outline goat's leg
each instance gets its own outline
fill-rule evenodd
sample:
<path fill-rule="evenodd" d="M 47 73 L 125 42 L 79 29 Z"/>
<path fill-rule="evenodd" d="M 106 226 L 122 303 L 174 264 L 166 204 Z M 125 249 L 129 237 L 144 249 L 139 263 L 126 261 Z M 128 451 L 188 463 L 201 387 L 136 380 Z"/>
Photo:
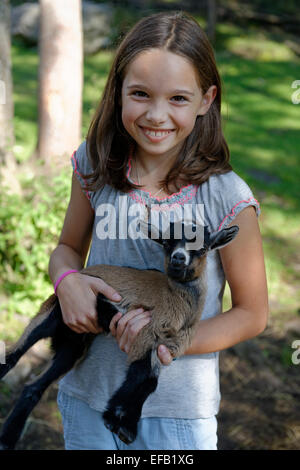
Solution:
<path fill-rule="evenodd" d="M 137 426 L 140 418 L 143 405 L 149 395 L 154 392 L 157 386 L 159 373 L 160 369 L 158 365 L 151 367 L 151 356 L 152 352 L 150 349 L 143 359 L 134 361 L 130 365 L 125 379 L 122 385 L 109 401 L 106 410 L 103 414 L 105 425 L 108 429 L 117 434 L 124 443 L 129 444 L 135 440 L 137 433 Z"/>
<path fill-rule="evenodd" d="M 28 416 L 39 401 L 47 387 L 62 375 L 69 371 L 84 352 L 85 346 L 84 342 L 77 341 L 67 341 L 56 353 L 51 362 L 49 367 L 33 382 L 25 386 L 22 393 L 15 406 L 3 425 L 0 437 L 0 449 L 14 449 L 15 446 L 21 434 Z"/>
<path fill-rule="evenodd" d="M 58 302 L 55 303 L 51 308 L 33 318 L 16 344 L 11 349 L 6 356 L 5 364 L 0 364 L 0 379 L 4 377 L 16 364 L 29 348 L 41 339 L 53 336 L 57 327 L 62 321 L 60 306 Z"/>
<path fill-rule="evenodd" d="M 118 311 L 117 307 L 114 306 L 102 293 L 98 293 L 97 295 L 97 299 L 96 306 L 98 318 L 98 324 L 103 328 L 105 332 L 109 332 L 109 326 L 111 321 L 113 317 Z"/>

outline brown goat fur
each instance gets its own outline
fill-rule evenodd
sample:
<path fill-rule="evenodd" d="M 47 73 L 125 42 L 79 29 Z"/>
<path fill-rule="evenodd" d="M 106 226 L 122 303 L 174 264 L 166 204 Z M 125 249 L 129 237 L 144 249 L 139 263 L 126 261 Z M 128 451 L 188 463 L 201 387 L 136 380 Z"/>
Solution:
<path fill-rule="evenodd" d="M 90 266 L 81 270 L 82 274 L 99 278 L 112 287 L 121 295 L 121 302 L 113 302 L 99 292 L 96 297 L 96 307 L 99 325 L 108 333 L 111 320 L 119 310 L 123 313 L 141 307 L 152 312 L 151 321 L 138 333 L 128 354 L 129 365 L 123 385 L 110 398 L 103 416 L 105 426 L 120 437 L 127 444 L 134 441 L 137 434 L 137 426 L 145 400 L 156 389 L 160 372 L 161 364 L 157 354 L 157 349 L 160 344 L 167 346 L 174 358 L 183 354 L 190 345 L 203 309 L 207 290 L 206 268 L 207 262 L 207 254 L 209 250 L 221 248 L 232 241 L 238 233 L 238 226 L 232 226 L 211 234 L 205 227 L 203 248 L 187 249 L 185 235 L 179 241 L 175 238 L 166 239 L 160 235 L 155 241 L 164 246 L 165 256 L 165 273 L 154 270 L 140 270 L 128 267 L 102 265 Z M 41 339 L 50 337 L 54 356 L 48 368 L 34 381 L 26 385 L 14 408 L 4 423 L 0 435 L 0 449 L 13 449 L 21 435 L 27 418 L 48 386 L 82 360 L 95 335 L 89 333 L 77 334 L 64 323 L 59 301 L 56 295 L 51 295 L 42 305 L 37 315 L 32 319 L 19 340 L 6 355 L 6 364 L 0 364 L 0 380 L 12 368 L 31 346 Z"/>
<path fill-rule="evenodd" d="M 141 330 L 128 354 L 129 363 L 142 358 L 146 350 L 155 349 L 160 344 L 164 344 L 170 348 L 171 354 L 175 357 L 181 355 L 188 346 L 191 340 L 191 329 L 200 316 L 205 298 L 206 290 L 205 273 L 206 257 L 202 257 L 201 262 L 194 260 L 195 270 L 195 277 L 197 277 L 197 283 L 202 289 L 197 310 L 194 303 L 187 304 L 187 299 L 190 295 L 185 286 L 169 278 L 163 273 L 153 270 L 141 271 L 133 268 L 103 265 L 96 265 L 83 269 L 81 273 L 100 278 L 115 289 L 122 297 L 122 301 L 113 303 L 122 312 L 141 307 L 151 312 L 151 322 Z"/>

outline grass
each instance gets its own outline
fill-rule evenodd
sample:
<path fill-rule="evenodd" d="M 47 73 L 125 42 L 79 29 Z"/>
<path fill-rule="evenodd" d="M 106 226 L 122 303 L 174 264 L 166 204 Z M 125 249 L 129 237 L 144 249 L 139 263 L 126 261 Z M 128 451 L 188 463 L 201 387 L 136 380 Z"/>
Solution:
<path fill-rule="evenodd" d="M 19 41 L 14 41 L 11 49 L 13 69 L 13 89 L 14 111 L 14 124 L 16 143 L 14 150 L 16 158 L 21 162 L 26 161 L 33 151 L 34 151 L 37 139 L 38 91 L 38 55 L 37 48 L 25 48 Z"/>
<path fill-rule="evenodd" d="M 279 37 L 256 30 L 240 31 L 238 27 L 230 25 L 220 25 L 218 39 L 223 45 L 223 50 L 216 56 L 225 89 L 223 105 L 224 132 L 231 150 L 231 160 L 235 171 L 247 181 L 260 203 L 262 212 L 260 223 L 263 239 L 272 318 L 297 314 L 300 304 L 299 280 L 300 276 L 299 236 L 300 206 L 299 190 L 300 172 L 299 162 L 300 154 L 300 133 L 299 106 L 292 103 L 293 83 L 300 75 L 300 61 Z M 228 302 L 228 288 L 226 294 Z"/>
<path fill-rule="evenodd" d="M 300 276 L 300 199 L 299 195 L 300 167 L 300 121 L 299 116 L 300 106 L 292 103 L 291 97 L 294 90 L 291 86 L 294 81 L 300 78 L 300 61 L 284 42 L 284 37 L 261 31 L 250 27 L 246 30 L 230 24 L 219 24 L 217 28 L 216 57 L 223 83 L 223 103 L 222 112 L 224 132 L 231 151 L 233 168 L 250 186 L 261 205 L 260 225 L 263 239 L 271 309 L 271 321 L 284 321 L 299 312 L 300 302 L 299 280 Z M 12 47 L 15 114 L 14 122 L 16 139 L 15 154 L 19 162 L 26 161 L 35 148 L 37 137 L 37 97 L 38 57 L 36 48 L 26 48 L 20 43 L 14 41 Z M 83 113 L 82 136 L 86 134 L 94 110 L 103 90 L 113 56 L 113 51 L 104 51 L 85 58 L 84 70 Z M 230 304 L 228 286 L 225 291 L 224 308 L 229 308 Z M 13 325 L 10 325 L 11 331 L 15 331 Z"/>

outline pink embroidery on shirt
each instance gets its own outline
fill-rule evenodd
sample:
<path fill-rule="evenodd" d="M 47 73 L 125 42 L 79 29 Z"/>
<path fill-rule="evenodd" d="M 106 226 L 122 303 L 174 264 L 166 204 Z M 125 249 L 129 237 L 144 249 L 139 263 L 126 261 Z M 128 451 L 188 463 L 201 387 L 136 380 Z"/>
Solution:
<path fill-rule="evenodd" d="M 156 199 L 158 201 L 162 201 L 167 200 L 176 196 L 181 197 L 183 191 L 187 188 L 191 187 L 192 192 L 191 196 L 185 196 L 183 200 L 177 201 L 181 204 L 182 204 L 188 200 L 189 200 L 196 194 L 197 190 L 197 186 L 192 184 L 191 184 L 181 187 L 180 191 L 176 193 L 174 193 L 161 199 L 154 196 L 152 196 L 151 192 L 146 190 L 140 190 L 148 194 L 152 199 Z M 131 167 L 132 155 L 132 150 L 131 150 L 129 155 L 128 164 L 128 170 L 126 175 L 127 179 L 130 179 L 131 171 L 132 165 Z M 136 199 L 136 198 L 132 196 L 132 191 L 128 194 L 134 199 Z M 138 184 L 137 182 L 132 179 L 131 180 L 133 183 Z M 142 197 L 140 202 L 144 203 L 142 199 Z"/>
<path fill-rule="evenodd" d="M 197 190 L 197 186 L 195 185 L 191 185 L 191 189 L 188 193 L 188 194 L 183 195 L 179 193 L 173 194 L 171 196 L 161 199 L 154 198 L 158 201 L 162 201 L 167 200 L 176 195 L 177 197 L 181 196 L 180 200 L 177 200 L 172 203 L 163 203 L 158 205 L 157 211 L 170 210 L 183 205 L 183 204 L 192 199 L 196 194 Z M 146 201 L 144 197 L 139 195 L 133 190 L 128 193 L 128 196 L 136 202 L 144 205 L 148 205 L 149 203 L 150 202 Z M 155 203 L 150 206 L 156 207 Z"/>
<path fill-rule="evenodd" d="M 247 200 L 242 200 L 240 201 L 232 208 L 231 213 L 227 214 L 222 221 L 218 229 L 218 231 L 220 230 L 225 221 L 228 217 L 231 217 L 235 215 L 235 209 L 239 204 L 244 203 L 248 203 L 252 200 L 254 200 L 258 205 L 258 207 L 260 207 L 259 202 L 253 197 L 252 197 Z"/>

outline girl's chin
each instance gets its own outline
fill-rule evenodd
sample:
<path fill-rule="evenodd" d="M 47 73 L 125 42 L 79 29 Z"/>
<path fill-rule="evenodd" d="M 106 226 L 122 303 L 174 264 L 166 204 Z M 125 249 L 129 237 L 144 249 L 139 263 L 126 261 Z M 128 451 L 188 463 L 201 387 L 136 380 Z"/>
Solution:
<path fill-rule="evenodd" d="M 139 142 L 137 142 L 137 155 L 143 156 L 143 157 L 147 156 L 155 158 L 159 158 L 161 157 L 165 159 L 171 159 L 176 158 L 176 156 L 180 150 L 181 149 L 177 150 L 177 146 L 175 145 L 165 146 L 146 145 L 142 144 Z"/>

